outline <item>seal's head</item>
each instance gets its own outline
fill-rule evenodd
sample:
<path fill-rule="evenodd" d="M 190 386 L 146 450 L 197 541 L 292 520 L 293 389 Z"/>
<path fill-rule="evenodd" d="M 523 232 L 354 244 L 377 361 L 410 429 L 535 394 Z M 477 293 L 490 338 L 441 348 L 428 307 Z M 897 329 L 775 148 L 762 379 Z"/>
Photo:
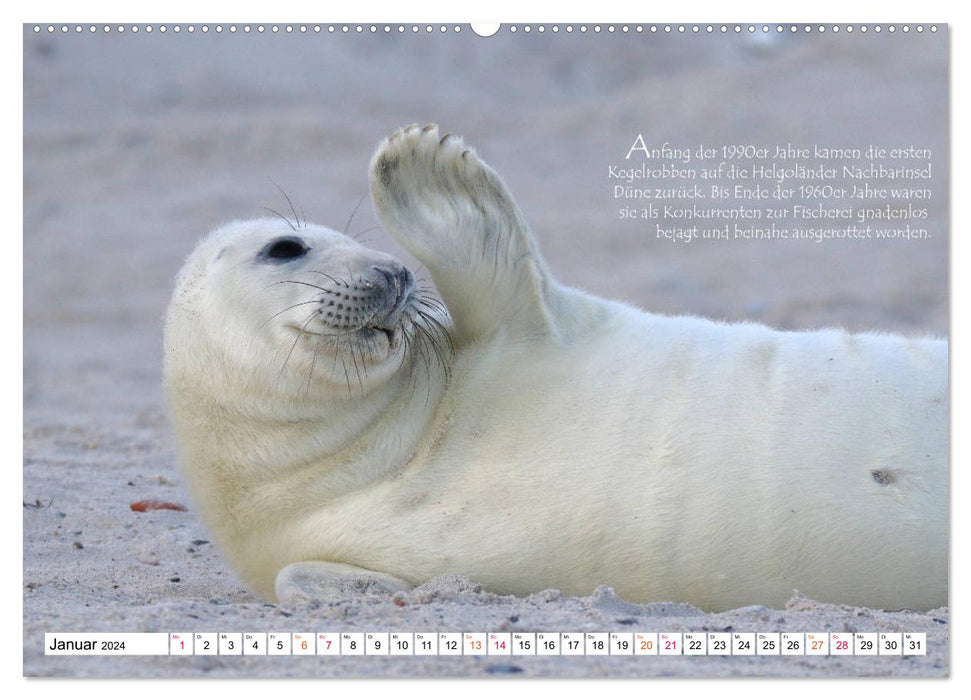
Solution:
<path fill-rule="evenodd" d="M 193 393 L 200 392 L 238 404 L 250 395 L 264 402 L 275 397 L 288 402 L 313 401 L 324 395 L 368 393 L 386 382 L 410 364 L 418 346 L 448 342 L 440 305 L 416 286 L 414 276 L 403 263 L 389 255 L 364 247 L 351 238 L 321 226 L 307 225 L 294 230 L 281 220 L 263 219 L 226 224 L 202 241 L 188 259 L 178 279 L 166 323 L 166 382 L 191 381 Z"/>
<path fill-rule="evenodd" d="M 410 454 L 401 445 L 415 445 L 448 381 L 451 359 L 448 316 L 442 303 L 418 286 L 411 272 L 395 257 L 364 247 L 351 238 L 323 227 L 267 219 L 229 223 L 206 237 L 189 256 L 177 279 L 166 319 L 164 346 L 164 384 L 183 469 L 195 500 L 214 537 L 248 582 L 271 597 L 275 573 L 288 563 L 312 556 L 303 550 L 304 538 L 287 535 L 293 517 L 402 467 Z"/>

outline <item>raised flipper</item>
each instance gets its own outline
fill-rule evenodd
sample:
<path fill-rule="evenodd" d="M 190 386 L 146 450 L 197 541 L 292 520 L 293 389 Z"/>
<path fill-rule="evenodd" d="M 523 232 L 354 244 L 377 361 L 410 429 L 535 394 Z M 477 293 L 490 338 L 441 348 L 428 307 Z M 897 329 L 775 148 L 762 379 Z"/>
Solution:
<path fill-rule="evenodd" d="M 519 334 L 545 334 L 553 328 L 549 296 L 554 285 L 516 203 L 499 176 L 455 135 L 440 136 L 435 125 L 406 127 L 381 142 L 370 164 L 370 181 L 373 199 L 380 219 L 392 235 L 427 267 L 453 319 L 457 344 L 490 335 L 502 327 Z"/>

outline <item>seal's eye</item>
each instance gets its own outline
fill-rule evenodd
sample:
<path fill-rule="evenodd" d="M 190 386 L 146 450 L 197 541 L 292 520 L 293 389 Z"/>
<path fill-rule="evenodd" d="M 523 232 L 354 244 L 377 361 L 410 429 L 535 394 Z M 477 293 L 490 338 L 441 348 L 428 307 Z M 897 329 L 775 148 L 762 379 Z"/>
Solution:
<path fill-rule="evenodd" d="M 273 240 L 264 247 L 258 255 L 258 259 L 266 261 L 278 262 L 284 262 L 296 259 L 305 256 L 309 249 L 302 239 L 295 237 L 284 237 Z"/>

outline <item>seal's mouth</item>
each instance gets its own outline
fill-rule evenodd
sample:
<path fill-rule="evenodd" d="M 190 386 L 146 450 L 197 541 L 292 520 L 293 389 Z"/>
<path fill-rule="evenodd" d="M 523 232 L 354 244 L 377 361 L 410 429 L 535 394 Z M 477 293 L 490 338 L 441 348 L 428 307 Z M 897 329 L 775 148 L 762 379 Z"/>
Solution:
<path fill-rule="evenodd" d="M 454 349 L 451 341 L 448 313 L 443 303 L 430 293 L 429 289 L 416 286 L 409 274 L 392 278 L 383 286 L 355 279 L 348 284 L 342 280 L 325 289 L 318 288 L 322 293 L 283 309 L 278 315 L 306 305 L 314 308 L 302 317 L 303 310 L 294 312 L 278 327 L 287 337 L 283 344 L 286 354 L 280 373 L 284 372 L 298 347 L 297 357 L 307 357 L 310 367 L 306 380 L 308 387 L 317 372 L 340 384 L 345 383 L 349 392 L 356 385 L 363 387 L 373 370 L 382 378 L 402 367 L 409 372 L 419 366 L 432 373 L 438 368 L 448 381 Z M 317 286 L 294 280 L 292 284 Z"/>
<path fill-rule="evenodd" d="M 405 326 L 409 308 L 414 302 L 414 291 L 403 289 L 398 292 L 390 309 L 378 315 L 361 325 L 334 324 L 325 322 L 323 325 L 314 327 L 290 325 L 292 329 L 298 333 L 311 337 L 319 341 L 328 341 L 338 348 L 342 346 L 347 347 L 348 342 L 365 349 L 375 349 L 376 339 L 383 338 L 387 343 L 389 350 L 394 353 L 402 343 L 406 332 Z"/>
<path fill-rule="evenodd" d="M 386 338 L 388 344 L 391 349 L 396 348 L 399 341 L 401 331 L 397 328 L 384 327 L 380 326 L 369 326 L 357 330 L 355 334 L 358 339 L 364 342 L 370 342 L 376 337 L 382 337 Z"/>
<path fill-rule="evenodd" d="M 358 332 L 374 332 L 384 334 L 392 350 L 396 349 L 401 339 L 403 332 L 402 325 L 406 312 L 414 297 L 414 290 L 405 288 L 398 288 L 395 300 L 391 308 L 379 322 L 373 323 L 363 328 Z"/>
<path fill-rule="evenodd" d="M 385 338 L 393 351 L 400 342 L 403 332 L 399 326 L 391 327 L 371 325 L 353 328 L 332 327 L 328 326 L 314 330 L 304 327 L 291 326 L 289 327 L 298 334 L 321 341 L 327 341 L 338 348 L 347 346 L 348 341 L 363 347 L 373 346 L 375 338 Z"/>

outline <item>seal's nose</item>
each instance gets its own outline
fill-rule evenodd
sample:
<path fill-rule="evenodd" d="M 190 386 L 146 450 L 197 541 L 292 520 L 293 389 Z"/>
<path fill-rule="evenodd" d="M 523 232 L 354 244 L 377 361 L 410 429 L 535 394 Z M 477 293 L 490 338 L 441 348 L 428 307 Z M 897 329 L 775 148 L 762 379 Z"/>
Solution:
<path fill-rule="evenodd" d="M 392 324 L 396 323 L 405 304 L 415 285 L 414 277 L 408 268 L 402 265 L 382 265 L 372 267 L 378 284 L 384 288 L 386 295 L 388 312 L 386 318 Z"/>
<path fill-rule="evenodd" d="M 373 266 L 373 270 L 383 277 L 389 291 L 394 294 L 395 299 L 405 296 L 414 288 L 414 279 L 409 269 L 403 266 Z"/>

